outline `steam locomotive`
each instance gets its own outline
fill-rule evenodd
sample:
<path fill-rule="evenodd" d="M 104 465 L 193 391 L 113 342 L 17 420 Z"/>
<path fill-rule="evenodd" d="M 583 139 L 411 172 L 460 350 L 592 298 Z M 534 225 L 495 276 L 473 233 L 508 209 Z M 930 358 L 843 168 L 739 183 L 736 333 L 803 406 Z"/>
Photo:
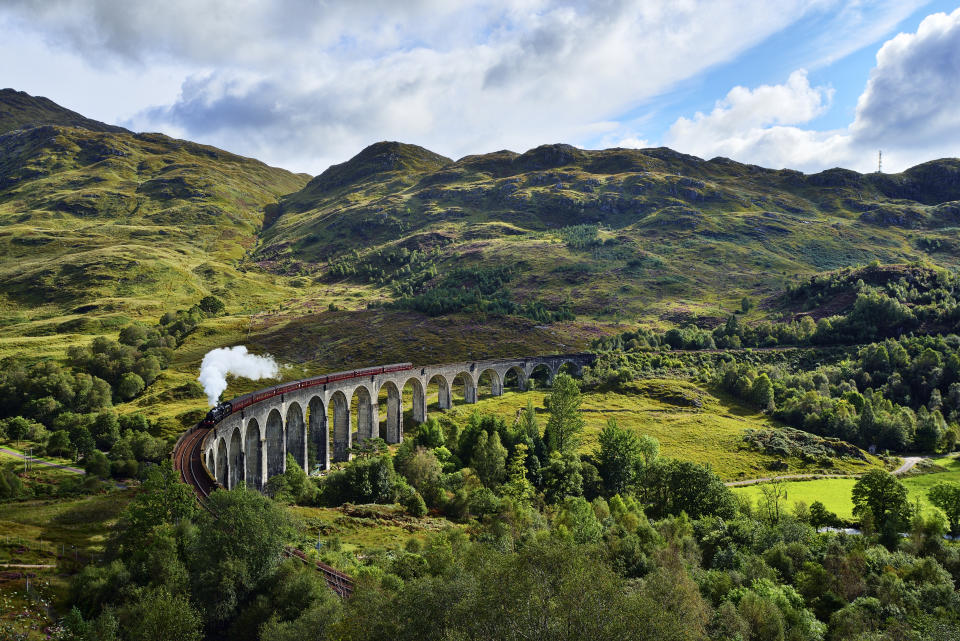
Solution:
<path fill-rule="evenodd" d="M 414 368 L 410 362 L 393 364 L 335 373 L 286 383 L 254 392 L 220 403 L 210 410 L 200 423 L 200 427 L 209 428 L 214 426 L 228 416 L 253 404 L 275 396 L 286 394 L 298 390 L 350 379 L 409 370 Z"/>

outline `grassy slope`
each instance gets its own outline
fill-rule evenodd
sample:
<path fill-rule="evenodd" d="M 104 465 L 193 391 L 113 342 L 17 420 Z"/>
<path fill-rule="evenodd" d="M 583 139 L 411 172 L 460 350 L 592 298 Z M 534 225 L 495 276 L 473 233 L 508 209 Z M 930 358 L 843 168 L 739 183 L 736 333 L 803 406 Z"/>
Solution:
<path fill-rule="evenodd" d="M 0 576 L 0 638 L 46 639 L 50 637 L 42 630 L 56 622 L 58 612 L 49 606 L 58 607 L 62 616 L 62 605 L 68 590 L 69 576 L 63 572 L 67 569 L 75 570 L 103 552 L 110 529 L 131 497 L 132 489 L 82 497 L 22 501 L 0 504 L 0 563 L 42 564 L 59 566 L 55 568 L 12 570 L 15 574 Z M 26 593 L 27 581 L 22 572 L 30 573 L 30 596 Z"/>
<path fill-rule="evenodd" d="M 620 426 L 655 437 L 660 443 L 663 456 L 709 464 L 723 479 L 752 478 L 771 474 L 766 466 L 778 458 L 741 447 L 743 430 L 768 428 L 777 425 L 763 414 L 727 398 L 717 397 L 704 389 L 684 381 L 655 379 L 632 383 L 620 392 L 607 391 L 584 394 L 582 408 L 586 424 L 581 447 L 584 452 L 595 450 L 597 435 L 610 418 L 615 418 Z M 541 414 L 542 425 L 547 420 L 542 401 L 548 392 L 535 390 L 522 393 L 508 392 L 502 396 L 483 399 L 476 405 L 461 405 L 452 411 L 458 419 L 465 420 L 473 410 L 497 414 L 511 422 L 530 399 Z M 854 461 L 838 461 L 833 471 L 863 471 L 880 463 L 870 456 L 867 464 Z M 817 467 L 797 459 L 786 459 L 790 473 L 813 472 Z M 703 405 L 699 409 L 678 399 L 696 399 Z"/>
<path fill-rule="evenodd" d="M 852 511 L 851 492 L 856 480 L 852 478 L 840 478 L 836 479 L 817 479 L 786 482 L 787 486 L 787 504 L 791 506 L 798 500 L 809 504 L 819 500 L 831 511 L 848 520 L 852 520 Z M 749 498 L 756 504 L 762 496 L 762 486 L 758 485 L 732 488 L 735 493 Z"/>
<path fill-rule="evenodd" d="M 788 495 L 788 503 L 803 501 L 809 504 L 817 500 L 823 502 L 827 508 L 845 519 L 852 519 L 852 509 L 851 492 L 856 480 L 851 478 L 842 479 L 820 479 L 805 481 L 787 481 Z M 918 501 L 923 509 L 936 509 L 929 502 L 926 495 L 930 487 L 939 482 L 960 482 L 960 460 L 954 457 L 944 457 L 934 461 L 939 467 L 932 473 L 909 475 L 900 479 L 907 488 L 911 503 Z M 761 486 L 750 486 L 734 488 L 735 493 L 749 497 L 755 502 L 761 497 Z"/>
<path fill-rule="evenodd" d="M 923 255 L 916 245 L 918 236 L 950 236 L 948 226 L 960 220 L 953 209 L 901 199 L 907 194 L 936 189 L 929 166 L 887 178 L 834 170 L 807 177 L 797 172 L 768 170 L 721 159 L 706 161 L 662 149 L 585 152 L 553 144 L 520 155 L 499 153 L 465 158 L 455 163 L 419 161 L 425 150 L 411 145 L 391 146 L 378 153 L 376 145 L 312 181 L 303 190 L 284 199 L 282 215 L 265 232 L 257 256 L 265 267 L 287 273 L 321 273 L 326 261 L 357 249 L 362 256 L 389 247 L 442 248 L 440 272 L 459 265 L 524 263 L 523 275 L 510 285 L 521 298 L 542 298 L 555 303 L 569 299 L 578 315 L 602 320 L 719 315 L 737 305 L 744 294 L 765 297 L 796 276 L 878 259 L 884 262 L 911 260 Z M 581 223 L 601 223 L 603 246 L 580 250 L 569 248 L 550 230 Z M 955 184 L 956 162 L 942 161 L 933 165 Z M 957 256 L 939 251 L 936 260 L 955 265 Z M 917 233 L 892 223 L 931 228 Z M 959 199 L 960 188 L 936 197 Z M 343 182 L 345 172 L 355 181 Z"/>
<path fill-rule="evenodd" d="M 331 541 L 336 540 L 341 546 L 341 551 L 347 555 L 367 555 L 381 551 L 393 552 L 402 549 L 411 538 L 423 542 L 430 533 L 452 527 L 460 527 L 444 519 L 428 517 L 420 519 L 409 517 L 403 510 L 393 506 L 370 505 L 359 508 L 348 506 L 340 508 L 316 508 L 295 506 L 288 508 L 294 518 L 299 534 L 298 546 L 314 555 L 316 541 L 321 540 L 325 546 L 316 556 L 341 568 L 347 557 L 339 558 L 335 551 L 329 549 Z"/>
<path fill-rule="evenodd" d="M 290 289 L 272 276 L 244 270 L 241 261 L 256 242 L 265 211 L 284 194 L 304 184 L 306 178 L 212 148 L 153 134 L 126 134 L 93 132 L 83 129 L 46 126 L 0 135 L 0 277 L 3 281 L 0 339 L 3 348 L 17 349 L 24 338 L 49 337 L 47 342 L 70 343 L 70 334 L 106 331 L 138 315 L 158 316 L 165 310 L 191 304 L 207 293 L 218 294 L 239 311 L 251 313 L 286 297 Z"/>

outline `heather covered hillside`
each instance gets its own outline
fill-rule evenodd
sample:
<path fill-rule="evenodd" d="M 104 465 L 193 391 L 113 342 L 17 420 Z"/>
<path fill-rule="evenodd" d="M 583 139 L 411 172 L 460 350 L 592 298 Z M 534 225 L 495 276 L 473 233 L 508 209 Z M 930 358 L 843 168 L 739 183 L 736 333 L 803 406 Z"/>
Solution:
<path fill-rule="evenodd" d="M 744 294 L 764 297 L 799 276 L 878 260 L 887 263 L 927 259 L 951 266 L 960 256 L 953 232 L 960 221 L 960 167 L 955 159 L 936 160 L 895 175 L 858 173 L 839 169 L 808 175 L 788 170 L 771 170 L 719 158 L 707 161 L 667 149 L 586 151 L 566 145 L 545 145 L 521 154 L 505 151 L 450 160 L 413 145 L 378 142 L 343 164 L 332 167 L 296 193 L 285 196 L 254 257 L 269 271 L 382 287 L 385 299 L 413 299 L 400 305 L 430 310 L 430 290 L 449 287 L 450 274 L 459 269 L 501 269 L 517 303 L 541 303 L 546 309 L 606 321 L 633 318 L 669 318 L 684 314 L 717 315 L 734 308 Z"/>
<path fill-rule="evenodd" d="M 244 274 L 241 264 L 246 253 L 255 246 L 266 211 L 283 195 L 304 185 L 307 178 L 209 147 L 154 134 L 91 130 L 85 123 L 25 125 L 23 119 L 32 114 L 40 122 L 47 120 L 44 113 L 17 111 L 6 93 L 0 96 L 9 112 L 0 114 L 5 129 L 20 126 L 0 135 L 0 245 L 3 307 L 0 324 L 16 335 L 38 335 L 77 331 L 96 331 L 113 323 L 110 319 L 135 317 L 143 313 L 157 315 L 165 306 L 215 293 L 248 310 L 282 295 L 283 288 L 257 274 Z"/>

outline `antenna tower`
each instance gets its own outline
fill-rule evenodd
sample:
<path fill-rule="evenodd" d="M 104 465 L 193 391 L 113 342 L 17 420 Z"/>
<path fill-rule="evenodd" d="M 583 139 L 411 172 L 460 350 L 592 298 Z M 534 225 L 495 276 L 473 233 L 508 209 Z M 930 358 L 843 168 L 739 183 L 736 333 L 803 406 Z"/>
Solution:
<path fill-rule="evenodd" d="M 877 174 L 882 173 L 882 150 L 878 150 L 878 167 Z"/>

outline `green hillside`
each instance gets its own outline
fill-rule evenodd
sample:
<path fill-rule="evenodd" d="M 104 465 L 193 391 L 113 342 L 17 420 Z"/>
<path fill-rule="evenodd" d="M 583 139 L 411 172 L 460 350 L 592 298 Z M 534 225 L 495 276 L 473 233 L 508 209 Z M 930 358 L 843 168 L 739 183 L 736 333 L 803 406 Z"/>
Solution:
<path fill-rule="evenodd" d="M 284 286 L 256 271 L 247 273 L 241 264 L 246 253 L 255 246 L 267 210 L 283 195 L 304 186 L 307 178 L 213 148 L 154 134 L 94 131 L 85 128 L 45 125 L 12 130 L 0 136 L 0 300 L 0 331 L 2 336 L 37 336 L 78 332 L 95 333 L 145 313 L 153 317 L 174 306 L 191 303 L 211 292 L 251 313 L 286 295 Z M 0 130 L 11 128 L 4 112 L 0 111 Z"/>
<path fill-rule="evenodd" d="M 205 347 L 243 341 L 311 371 L 380 358 L 421 361 L 586 348 L 593 339 L 623 331 L 622 325 L 720 324 L 746 295 L 758 304 L 744 317 L 748 322 L 795 313 L 778 294 L 797 278 L 851 265 L 924 261 L 950 268 L 960 260 L 956 231 L 960 214 L 960 160 L 935 160 L 897 175 L 865 174 L 836 169 L 812 175 L 750 166 L 719 158 L 706 161 L 666 149 L 587 151 L 564 145 L 545 145 L 521 154 L 504 151 L 452 160 L 422 148 L 397 142 L 377 143 L 312 179 L 214 148 L 155 134 L 137 134 L 85 119 L 46 100 L 5 89 L 0 96 L 0 182 L 0 355 L 15 353 L 57 357 L 92 334 L 111 334 L 133 318 L 152 323 L 165 311 L 188 307 L 210 293 L 226 302 L 228 316 L 207 329 L 200 342 Z M 177 369 L 187 376 L 198 363 L 177 358 Z"/>
<path fill-rule="evenodd" d="M 743 294 L 764 298 L 801 275 L 879 260 L 888 264 L 926 257 L 942 264 L 955 264 L 960 252 L 954 236 L 960 213 L 960 162 L 950 159 L 930 162 L 896 175 L 859 174 L 839 168 L 808 176 L 792 170 L 771 170 L 718 158 L 706 161 L 666 149 L 585 151 L 565 145 L 545 145 L 521 154 L 504 151 L 450 161 L 413 145 L 380 142 L 312 180 L 302 191 L 284 197 L 278 216 L 264 232 L 256 257 L 263 267 L 280 274 L 307 275 L 324 281 L 382 285 L 385 298 L 413 297 L 440 285 L 449 271 L 461 267 L 512 268 L 508 283 L 516 302 L 541 301 L 548 310 L 568 306 L 576 316 L 607 322 L 622 319 L 675 320 L 693 315 L 718 316 L 738 305 Z"/>
<path fill-rule="evenodd" d="M 588 151 L 560 144 L 453 159 L 408 144 L 380 142 L 311 179 L 209 146 L 104 126 L 40 98 L 0 91 L 0 446 L 0 560 L 11 565 L 0 579 L 1 638 L 141 639 L 422 638 L 525 638 L 764 639 L 957 639 L 960 551 L 941 534 L 960 531 L 960 473 L 952 456 L 960 442 L 960 160 L 937 160 L 892 176 L 835 169 L 811 175 L 688 156 L 665 149 Z M 405 388 L 402 443 L 357 438 L 352 458 L 310 477 L 291 455 L 263 491 L 214 491 L 203 511 L 168 460 L 173 442 L 206 415 L 208 399 L 196 376 L 205 353 L 231 344 L 277 358 L 281 380 L 384 362 L 426 363 L 588 350 L 595 356 L 579 375 L 531 376 L 527 390 L 481 378 L 472 404 L 462 381 L 451 383 L 452 408 L 440 410 L 440 388 L 426 385 L 427 422 L 414 422 L 412 385 Z M 354 579 L 351 599 L 337 599 L 314 570 L 293 559 L 277 564 L 286 545 L 346 572 Z M 222 400 L 276 383 L 230 375 Z M 862 538 L 817 531 L 856 518 Z M 939 457 L 897 480 L 916 456 Z M 359 425 L 363 406 L 351 399 L 347 416 Z M 387 419 L 387 387 L 373 400 Z"/>
<path fill-rule="evenodd" d="M 126 129 L 87 118 L 63 107 L 44 97 L 34 96 L 8 88 L 0 90 L 0 134 L 18 129 L 35 127 L 41 125 L 56 125 L 82 128 L 99 132 L 130 133 Z"/>

